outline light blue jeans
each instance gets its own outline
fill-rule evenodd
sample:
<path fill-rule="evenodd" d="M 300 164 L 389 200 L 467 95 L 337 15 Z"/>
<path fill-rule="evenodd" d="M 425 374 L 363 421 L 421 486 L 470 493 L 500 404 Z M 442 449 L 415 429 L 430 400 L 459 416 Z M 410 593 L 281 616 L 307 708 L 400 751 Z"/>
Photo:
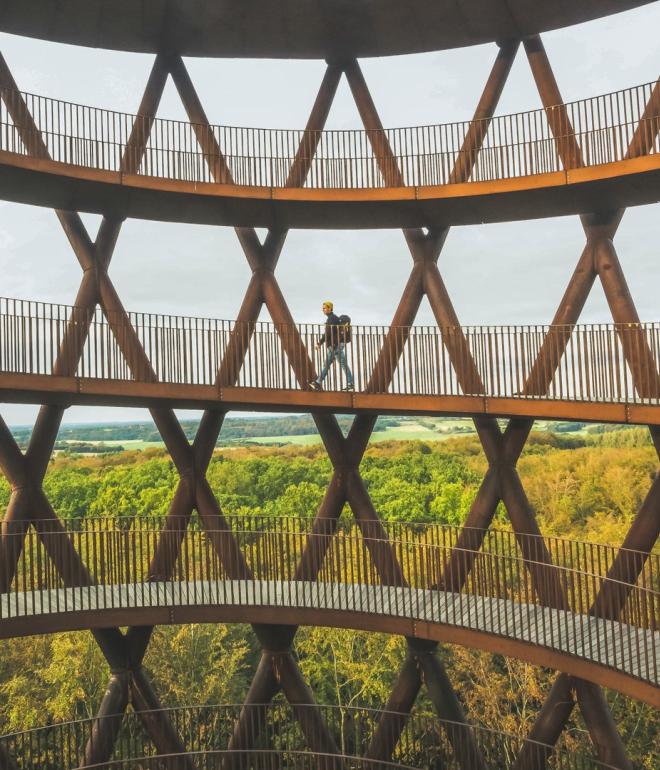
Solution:
<path fill-rule="evenodd" d="M 336 346 L 328 346 L 327 350 L 325 363 L 316 381 L 319 385 L 324 381 L 334 361 L 338 361 L 346 377 L 346 387 L 353 387 L 353 378 L 352 373 L 348 365 L 345 350 L 345 343 L 340 343 Z"/>

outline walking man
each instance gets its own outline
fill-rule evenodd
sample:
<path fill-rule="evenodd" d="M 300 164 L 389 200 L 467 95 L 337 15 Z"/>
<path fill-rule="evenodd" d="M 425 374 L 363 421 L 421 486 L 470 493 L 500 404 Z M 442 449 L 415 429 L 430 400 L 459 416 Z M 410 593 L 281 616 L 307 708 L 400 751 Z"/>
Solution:
<path fill-rule="evenodd" d="M 354 391 L 353 376 L 346 359 L 346 345 L 350 340 L 350 318 L 346 316 L 337 316 L 333 311 L 333 302 L 325 301 L 322 306 L 322 310 L 326 317 L 326 321 L 324 333 L 315 344 L 318 351 L 324 344 L 327 349 L 325 363 L 317 379 L 309 383 L 309 387 L 313 390 L 319 391 L 334 361 L 338 361 L 346 378 L 346 383 L 342 390 L 347 391 Z"/>

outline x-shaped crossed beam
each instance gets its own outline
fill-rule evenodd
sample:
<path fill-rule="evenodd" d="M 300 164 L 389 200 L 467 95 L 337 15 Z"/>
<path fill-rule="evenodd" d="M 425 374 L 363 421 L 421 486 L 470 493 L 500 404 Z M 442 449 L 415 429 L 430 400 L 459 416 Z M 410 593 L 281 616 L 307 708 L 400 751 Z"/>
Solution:
<path fill-rule="evenodd" d="M 225 415 L 205 412 L 193 445 L 189 445 L 171 410 L 153 410 L 153 415 L 181 476 L 151 572 L 154 576 L 170 574 L 192 507 L 197 507 L 230 574 L 245 576 L 247 568 L 204 476 Z M 334 466 L 333 478 L 314 524 L 314 532 L 331 536 L 344 503 L 349 501 L 364 534 L 370 539 L 385 536 L 358 470 L 376 418 L 358 416 L 346 440 L 333 417 L 314 415 Z M 494 420 L 480 417 L 476 424 L 491 466 L 470 515 L 489 523 L 500 496 L 504 499 L 517 532 L 535 531 L 534 517 L 514 468 L 532 424 L 529 420 L 512 421 L 503 436 Z M 404 231 L 415 263 L 392 326 L 411 326 L 423 295 L 427 293 L 440 327 L 459 326 L 436 263 L 448 230 L 429 232 L 410 230 Z M 238 320 L 250 327 L 265 302 L 275 323 L 295 327 L 273 272 L 287 233 L 271 231 L 262 246 L 253 230 L 240 227 L 237 232 L 253 274 Z M 290 701 L 301 703 L 314 701 L 289 651 L 295 630 L 271 628 L 256 629 L 264 648 L 274 651 L 258 671 L 252 690 L 274 693 L 281 683 Z M 74 216 L 59 213 L 85 273 L 76 306 L 94 308 L 91 274 L 96 276 L 102 306 L 123 329 L 129 321 L 107 275 L 108 256 L 106 262 Z M 488 123 L 513 60 L 517 46 L 502 47 L 452 175 L 453 181 L 466 181 L 487 131 Z M 216 143 L 181 59 L 174 58 L 166 64 L 178 88 L 216 181 L 231 182 L 230 172 Z M 329 65 L 307 128 L 321 129 L 343 70 L 346 74 L 367 128 L 382 128 L 356 61 L 340 67 Z M 411 642 L 411 654 L 404 667 L 411 708 L 417 693 L 412 668 L 423 671 L 430 690 L 445 699 L 451 687 L 432 651 Z M 611 241 L 617 224 L 583 218 L 588 237 L 597 231 L 603 284 L 614 276 L 612 297 L 625 285 Z M 480 389 L 480 377 L 460 334 L 444 340 L 465 392 Z M 223 384 L 234 384 L 250 340 L 243 335 L 233 336 L 217 379 Z M 388 338 L 372 380 L 381 384 L 390 380 L 403 342 Z M 387 160 L 381 169 L 388 184 L 400 184 L 400 175 L 384 134 L 371 132 L 376 157 Z M 403 577 L 391 551 L 385 542 L 371 553 L 384 582 L 401 582 Z M 299 576 L 316 576 L 329 541 L 312 538 L 299 567 Z M 287 334 L 282 341 L 299 381 L 306 382 L 314 367 L 310 359 L 300 360 L 301 341 Z M 131 629 L 125 640 L 128 656 L 141 662 L 151 629 Z M 121 347 L 131 367 L 151 368 L 136 336 L 129 335 Z M 292 184 L 306 175 L 316 148 L 301 145 L 288 178 Z M 594 277 L 583 269 L 587 280 L 573 282 L 567 293 L 586 298 Z M 105 220 L 97 241 L 116 240 L 120 225 Z M 117 692 L 113 701 L 122 701 L 127 690 L 120 675 L 114 674 L 108 693 Z M 581 157 L 562 133 L 557 140 L 563 159 L 571 152 L 575 164 Z M 139 146 L 149 139 L 143 123 L 136 122 L 130 141 Z M 125 154 L 123 167 L 135 171 L 140 167 L 141 151 Z M 62 411 L 50 413 L 51 435 L 56 436 Z M 315 724 L 304 731 L 319 734 L 327 752 L 329 736 Z M 630 153 L 643 146 L 649 132 L 638 131 Z M 21 489 L 17 487 L 9 509 L 20 511 Z M 43 469 L 52 449 L 41 443 Z M 547 561 L 535 551 L 527 554 L 530 561 Z M 654 116 L 659 114 L 653 98 L 646 111 Z M 622 299 L 610 301 L 615 319 Z M 535 41 L 525 41 L 531 63 Z M 622 339 L 624 349 L 639 342 Z M 548 601 L 562 601 L 558 591 Z M 646 362 L 644 372 L 656 371 Z M 547 110 L 551 126 L 554 112 Z M 502 458 L 508 471 L 502 474 Z M 137 692 L 149 689 L 146 682 Z M 39 133 L 30 132 L 30 142 Z M 657 387 L 653 381 L 643 387 Z"/>
<path fill-rule="evenodd" d="M 239 317 L 243 324 L 236 324 L 240 334 L 241 327 L 250 329 L 257 319 L 262 307 L 266 306 L 279 331 L 286 329 L 287 333 L 280 336 L 289 361 L 299 382 L 306 383 L 313 374 L 313 364 L 307 355 L 300 355 L 304 348 L 274 274 L 276 265 L 287 235 L 286 231 L 271 230 L 262 245 L 253 228 L 236 228 L 238 238 L 253 273 Z M 253 626 L 264 652 L 246 703 L 268 703 L 281 688 L 291 704 L 311 749 L 323 753 L 335 754 L 338 750 L 317 709 L 295 707 L 315 704 L 313 694 L 304 680 L 291 650 L 293 634 L 289 629 L 275 626 Z M 198 142 L 206 156 L 211 175 L 218 182 L 232 182 L 232 176 L 182 60 L 177 57 L 170 61 L 171 74 L 190 120 L 195 126 Z M 289 173 L 288 184 L 306 177 L 341 75 L 336 67 L 328 65 L 307 125 L 307 130 Z M 229 749 L 237 750 L 254 745 L 255 732 L 260 729 L 260 712 L 245 708 L 236 727 Z M 237 336 L 225 354 L 226 370 L 218 376 L 223 385 L 234 385 L 249 342 L 245 335 Z"/>
<path fill-rule="evenodd" d="M 501 498 L 504 502 L 527 561 L 550 563 L 550 557 L 540 539 L 533 512 L 527 500 L 515 466 L 533 424 L 531 420 L 511 420 L 503 436 L 492 420 L 481 418 L 475 421 L 489 462 L 489 468 L 457 545 L 477 551 Z M 589 241 L 552 324 L 571 327 L 576 323 L 596 275 L 600 275 L 615 320 L 619 323 L 639 323 L 611 240 L 622 215 L 622 211 L 607 215 L 582 217 Z M 629 762 L 600 688 L 575 679 L 574 687 L 601 759 L 627 768 Z M 641 396 L 657 390 L 657 364 L 641 336 L 633 337 L 634 333 L 622 338 L 624 352 Z M 565 707 L 568 676 L 562 675 L 530 738 L 554 744 L 572 707 Z M 624 543 L 624 548 L 640 548 L 648 554 L 658 536 L 657 506 L 660 487 L 656 480 Z M 527 385 L 527 392 L 546 393 L 570 335 L 567 330 L 554 334 L 542 348 Z M 562 133 L 555 122 L 561 98 L 556 94 L 550 96 L 547 87 L 540 89 L 551 125 L 557 131 L 558 143 L 565 164 L 580 162 L 581 155 L 573 140 L 566 116 L 560 116 Z M 647 120 L 658 116 L 660 90 L 656 86 L 633 140 L 628 154 L 643 153 L 654 138 L 657 124 L 650 131 Z M 457 323 L 438 273 L 435 273 L 436 296 L 428 295 L 440 325 Z M 540 40 L 536 38 L 525 42 L 537 82 L 547 84 L 549 69 Z M 635 583 L 645 558 L 632 558 L 622 552 L 610 575 Z M 455 558 L 445 571 L 450 588 L 457 590 L 469 573 L 470 561 Z M 551 584 L 540 596 L 548 604 L 562 606 L 561 587 Z M 517 762 L 520 768 L 528 766 L 532 751 L 538 764 L 538 750 L 530 742 Z M 475 377 L 474 373 L 458 371 L 459 377 L 469 384 Z M 543 566 L 535 566 L 539 579 L 543 576 Z M 537 591 L 544 581 L 536 579 Z M 657 444 L 657 431 L 652 431 Z"/>
<path fill-rule="evenodd" d="M 373 418 L 357 419 L 348 438 L 344 439 L 335 417 L 315 415 L 316 422 L 334 466 L 333 478 L 314 525 L 313 535 L 299 565 L 298 574 L 314 580 L 323 562 L 323 557 L 344 504 L 348 501 L 365 536 L 375 564 L 384 582 L 401 584 L 403 579 L 400 568 L 386 542 L 386 534 L 374 509 L 358 470 L 359 463 L 374 425 Z M 257 250 L 253 233 L 241 227 L 237 232 L 249 263 L 261 286 L 261 296 L 278 328 L 289 330 L 282 342 L 299 383 L 306 384 L 313 371 L 313 365 L 295 329 L 292 317 L 273 274 L 273 265 L 264 262 Z M 282 659 L 290 652 L 273 652 L 273 629 L 268 633 L 261 629 L 256 632 L 266 650 L 246 700 L 246 706 L 236 727 L 230 747 L 234 750 L 252 745 L 261 726 L 255 715 L 253 704 L 268 702 L 281 685 L 286 688 L 287 677 L 279 674 Z M 181 60 L 177 60 L 172 66 L 172 74 L 191 121 L 197 128 L 198 141 L 207 156 L 212 175 L 218 180 L 231 181 L 231 173 L 209 127 L 208 121 Z M 320 93 L 333 97 L 342 70 L 335 66 L 329 66 Z M 290 648 L 296 630 L 282 628 L 276 638 L 278 647 Z M 458 702 L 454 695 L 451 718 L 465 720 Z M 305 156 L 297 155 L 295 163 L 310 162 L 314 153 Z M 292 661 L 286 658 L 290 671 L 295 670 Z M 319 528 L 326 537 L 318 540 Z M 323 110 L 314 108 L 313 114 L 322 114 Z M 289 178 L 300 178 L 292 171 Z"/>
<path fill-rule="evenodd" d="M 538 362 L 549 361 L 544 371 L 554 372 L 574 325 L 577 321 L 596 277 L 600 278 L 614 321 L 618 324 L 632 324 L 632 333 L 622 330 L 622 347 L 629 364 L 634 384 L 643 398 L 658 393 L 659 381 L 656 361 L 645 340 L 634 332 L 639 319 L 612 241 L 625 212 L 620 210 L 581 218 L 588 242 L 552 323 L 566 329 L 540 350 Z M 531 740 L 554 745 L 567 722 L 575 704 L 574 690 L 601 760 L 620 767 L 631 767 L 600 687 L 561 673 L 554 684 L 529 736 Z M 632 585 L 637 581 L 646 560 L 660 534 L 660 478 L 656 477 L 647 496 L 630 528 L 608 577 Z M 525 42 L 527 54 L 564 165 L 582 165 L 582 153 L 573 132 L 555 79 L 540 38 L 534 37 Z M 656 84 L 628 150 L 627 158 L 646 153 L 657 135 L 660 112 L 660 85 Z M 624 589 L 612 596 L 612 585 L 606 585 L 593 606 L 601 611 L 606 607 L 615 620 L 623 606 L 627 593 Z M 542 391 L 550 382 L 543 382 L 540 367 L 534 367 L 528 384 L 534 392 Z M 526 743 L 516 764 L 516 770 L 526 767 L 531 755 L 539 753 L 532 743 Z M 649 425 L 653 442 L 660 457 L 660 431 Z M 532 421 L 523 421 L 523 431 L 531 431 Z"/>
<path fill-rule="evenodd" d="M 172 410 L 152 409 L 152 416 L 179 472 L 180 479 L 150 571 L 152 577 L 168 577 L 172 572 L 193 506 L 197 509 L 229 577 L 250 577 L 250 571 L 209 486 L 205 475 L 224 417 L 222 413 L 205 412 L 192 447 L 188 442 Z M 76 304 L 85 309 L 101 305 L 130 369 L 153 381 L 157 378 L 107 273 L 112 250 L 121 225 L 104 219 L 100 234 L 112 227 L 113 237 L 107 239 L 108 249 L 99 254 L 77 215 L 57 212 L 84 272 L 83 285 Z M 130 692 L 137 708 L 151 710 L 160 706 L 141 669 L 141 663 L 151 636 L 152 628 L 134 627 L 124 636 L 118 630 L 101 644 L 114 672 L 100 710 L 101 715 L 115 714 L 117 719 L 98 722 L 87 750 L 86 762 L 104 761 L 111 751 Z M 251 328 L 257 319 L 261 305 L 274 293 L 271 278 L 286 233 L 270 233 L 262 247 L 253 229 L 242 228 L 237 232 L 255 273 L 238 316 L 238 334 L 233 334 L 218 377 L 219 382 L 234 384 L 249 342 L 241 327 Z M 168 59 L 158 56 L 142 106 L 121 165 L 127 172 L 138 172 L 152 121 L 141 119 L 145 116 L 154 116 L 169 70 L 179 88 L 187 75 L 181 59 Z M 12 101 L 16 126 L 25 127 L 23 138 L 31 151 L 47 158 L 47 150 L 26 107 L 18 97 Z M 322 751 L 329 751 L 329 735 L 314 713 L 302 710 L 301 724 L 310 741 L 310 747 Z M 313 121 L 325 121 L 325 102 L 335 91 L 333 67 L 328 69 L 310 121 L 310 129 L 321 130 Z M 166 726 L 164 743 L 162 725 L 146 724 L 160 751 L 181 751 L 181 743 Z M 292 700 L 299 703 L 301 688 L 310 703 L 313 699 L 291 655 L 287 682 L 291 680 Z M 63 413 L 46 406 L 45 411 L 58 417 L 51 429 L 52 439 L 49 447 L 41 443 L 44 473 Z M 301 146 L 291 170 L 291 179 L 305 174 L 309 164 L 308 149 Z M 67 351 L 66 359 L 75 369 L 84 345 L 84 335 L 70 335 L 79 343 L 77 356 Z M 59 566 L 75 565 L 80 561 L 71 545 L 72 554 Z M 5 83 L 17 91 L 6 66 Z M 13 509 L 20 510 L 21 497 L 17 494 Z M 214 163 L 217 169 L 223 156 L 216 152 Z"/>
<path fill-rule="evenodd" d="M 66 585 L 90 584 L 93 580 L 64 530 L 43 491 L 43 480 L 62 419 L 63 407 L 49 405 L 41 408 L 26 454 L 21 453 L 3 421 L 0 425 L 0 462 L 12 486 L 12 497 L 3 522 L 3 561 L 7 566 L 3 579 L 3 589 L 11 583 L 21 549 L 21 540 L 13 534 L 22 531 L 31 523 L 38 531 L 45 547 Z M 118 299 L 107 272 L 121 226 L 121 221 L 103 217 L 96 241 L 92 242 L 78 214 L 57 210 L 57 215 L 84 271 L 73 312 L 53 370 L 61 375 L 73 374 L 77 368 L 96 306 L 100 304 L 107 315 L 109 307 L 116 309 Z M 100 716 L 123 714 L 130 697 L 138 712 L 159 709 L 160 704 L 141 667 L 144 652 L 131 649 L 125 636 L 117 629 L 102 629 L 93 633 L 113 672 L 111 680 L 101 705 Z M 162 57 L 157 57 L 150 75 L 134 126 L 123 154 L 122 168 L 133 173 L 139 168 L 167 76 Z M 0 56 L 0 82 L 13 93 L 7 106 L 28 150 L 40 157 L 48 157 L 48 151 L 36 125 L 18 91 L 4 59 Z M 142 722 L 160 752 L 182 752 L 183 746 L 166 714 L 160 712 L 155 715 L 142 715 Z M 96 722 L 85 756 L 87 764 L 103 761 L 110 756 L 121 718 Z"/>
<path fill-rule="evenodd" d="M 403 232 L 413 259 L 413 268 L 392 322 L 392 331 L 387 335 L 368 387 L 385 390 L 391 380 L 407 339 L 407 331 L 413 324 L 425 293 L 434 308 L 452 307 L 437 268 L 437 262 L 448 233 L 448 227 L 425 232 L 420 229 L 408 229 Z M 385 710 L 409 714 L 424 681 L 437 711 L 442 718 L 456 722 L 466 722 L 461 705 L 435 652 L 436 646 L 410 639 L 409 653 Z M 509 43 L 500 48 L 451 175 L 453 182 L 467 182 L 482 145 L 518 48 L 518 43 Z M 358 63 L 354 60 L 346 68 L 348 81 L 364 125 L 368 132 L 386 184 L 396 186 L 402 184 L 402 177 L 394 155 L 383 131 L 381 122 Z M 388 716 L 382 718 L 369 747 L 368 756 L 375 759 L 390 760 L 406 722 L 406 716 Z M 467 347 L 464 338 L 459 335 L 445 335 L 443 340 L 466 392 L 481 392 L 477 370 L 461 371 L 460 363 L 466 360 Z M 484 767 L 485 763 L 476 745 L 461 740 L 460 736 L 449 729 L 448 736 L 463 767 Z M 454 316 L 448 324 L 444 317 L 437 319 L 441 328 L 458 327 L 458 321 Z"/>
<path fill-rule="evenodd" d="M 414 265 L 393 325 L 410 326 L 413 322 L 423 296 L 427 295 L 439 326 L 443 329 L 458 329 L 459 323 L 437 267 L 437 260 L 449 230 L 428 232 L 406 230 L 405 234 Z M 493 114 L 517 50 L 516 44 L 502 47 L 495 64 L 460 155 L 453 177 L 455 182 L 466 181 L 470 176 L 472 165 L 465 162 L 466 157 L 473 163 L 488 131 L 488 121 Z M 428 684 L 434 680 L 429 671 L 434 659 L 429 657 L 428 648 L 410 645 L 410 653 L 388 703 L 387 710 L 408 713 L 411 709 L 421 686 L 423 674 Z M 481 379 L 462 335 L 458 333 L 446 334 L 443 341 L 452 360 L 460 383 L 465 392 L 482 392 Z M 370 747 L 370 755 L 380 758 L 390 758 L 405 721 L 400 717 L 389 717 L 381 726 Z M 351 84 L 367 128 L 380 129 L 380 121 L 359 72 L 355 71 Z M 477 425 L 485 447 L 493 455 L 499 439 L 499 429 L 494 420 L 481 418 Z M 396 363 L 403 343 L 393 338 L 377 368 L 377 373 L 390 370 Z M 394 158 L 388 147 L 381 144 L 376 153 L 389 161 L 386 165 L 392 176 L 390 183 L 398 182 Z M 469 565 L 462 560 L 461 567 L 465 567 L 460 584 L 468 577 Z M 467 528 L 463 531 L 473 540 L 483 537 Z M 453 577 L 453 590 L 460 590 L 456 584 L 457 570 L 448 570 Z M 477 549 L 482 542 L 472 542 L 463 546 Z M 436 695 L 448 690 L 444 687 L 436 688 Z M 488 524 L 497 504 L 495 501 L 488 519 Z M 473 766 L 479 760 L 472 758 Z"/>
<path fill-rule="evenodd" d="M 547 605 L 563 607 L 566 601 L 558 581 L 547 581 L 554 574 L 542 566 L 551 562 L 515 467 L 533 424 L 531 420 L 511 420 L 504 435 L 493 418 L 477 418 L 475 424 L 489 462 L 489 469 L 458 542 L 458 547 L 478 551 L 500 498 L 504 501 L 537 591 Z M 439 325 L 444 329 L 458 328 L 459 324 L 437 266 L 437 258 L 447 233 L 405 232 L 415 265 L 400 305 L 416 313 L 422 295 L 426 293 Z M 600 253 L 605 255 L 599 263 L 604 287 L 617 322 L 639 322 L 636 313 L 629 313 L 632 303 L 611 240 L 614 230 L 605 217 L 582 217 L 588 235 L 598 234 Z M 577 692 L 593 737 L 602 757 L 626 767 L 629 762 L 600 689 L 584 681 Z M 545 59 L 541 39 L 537 37 L 524 42 L 552 128 L 556 134 L 558 151 L 566 167 L 579 165 L 582 157 L 565 117 L 553 106 L 562 104 L 559 95 L 553 100 L 547 87 L 549 64 L 545 73 L 539 72 L 539 55 Z M 636 338 L 623 334 L 622 345 L 641 395 L 657 391 L 657 366 L 649 349 L 638 334 Z M 593 270 L 586 270 L 584 255 L 553 323 L 575 324 L 595 277 Z M 460 332 L 446 337 L 444 341 L 464 392 L 482 392 L 480 376 Z M 547 391 L 563 351 L 554 339 L 541 352 L 527 387 L 543 394 Z M 657 116 L 660 91 L 656 86 L 633 140 L 628 155 L 643 154 L 654 139 L 657 126 L 649 131 L 648 120 Z M 387 710 L 401 710 L 402 704 L 412 706 L 416 694 L 414 668 L 409 658 L 395 689 Z M 351 84 L 366 127 L 376 130 L 383 128 L 358 70 Z M 382 133 L 377 132 L 376 156 L 384 158 L 382 172 L 389 184 L 400 184 L 401 178 L 395 159 Z M 471 560 L 459 559 L 458 551 L 446 566 L 445 574 L 452 590 L 459 590 L 470 572 Z M 395 347 L 381 364 L 379 371 L 387 371 L 388 360 L 397 360 L 399 350 Z M 382 735 L 393 733 L 388 725 Z M 569 332 L 561 344 L 566 345 L 570 336 Z M 465 177 L 457 176 L 454 181 L 465 181 Z M 554 362 L 547 354 L 554 350 Z M 638 364 L 640 351 L 644 363 Z M 651 501 L 657 493 L 652 489 Z M 397 315 L 405 318 L 405 311 Z"/>
<path fill-rule="evenodd" d="M 367 541 L 375 564 L 384 583 L 403 583 L 403 576 L 359 472 L 359 466 L 375 424 L 375 417 L 357 416 L 347 438 L 343 436 L 335 418 L 316 413 L 314 418 L 333 466 L 333 476 L 312 527 L 312 534 L 298 567 L 297 576 L 304 579 L 315 579 L 331 543 L 343 506 L 348 502 Z M 482 143 L 518 46 L 514 44 L 501 48 L 452 175 L 456 181 L 467 179 Z M 386 183 L 395 186 L 401 184 L 401 177 L 357 61 L 351 61 L 342 65 L 364 123 L 367 128 Z M 416 267 L 409 282 L 409 297 L 416 295 L 416 300 L 403 299 L 391 326 L 405 329 L 413 323 L 422 295 L 413 289 L 423 281 L 424 264 L 437 258 L 448 231 L 433 231 L 427 235 L 420 230 L 408 230 L 406 236 L 415 257 Z M 415 660 L 423 660 L 424 675 L 441 718 L 465 723 L 465 715 L 440 662 L 429 647 L 423 649 L 417 642 Z M 381 390 L 389 385 L 405 340 L 400 335 L 388 337 L 375 367 L 369 388 L 377 383 Z M 272 681 L 272 666 L 263 664 L 255 677 L 245 705 L 260 703 L 276 691 Z M 462 767 L 483 766 L 483 760 L 476 747 L 459 740 L 458 735 L 449 734 Z M 255 736 L 249 729 L 254 725 L 253 710 L 245 708 L 235 733 L 233 746 L 248 746 Z M 390 755 L 397 741 L 397 735 L 390 750 L 380 745 L 395 733 L 383 723 L 382 738 L 376 738 L 370 756 Z M 281 297 L 276 301 L 277 314 L 269 307 L 274 320 L 288 325 L 294 323 Z M 191 120 L 201 117 L 200 113 L 189 112 Z M 213 148 L 212 157 L 218 158 L 218 148 Z M 292 641 L 295 632 L 293 628 L 288 635 Z"/>
<path fill-rule="evenodd" d="M 314 415 L 336 469 L 319 517 L 324 519 L 323 527 L 327 532 L 327 520 L 336 521 L 348 497 L 372 553 L 372 557 L 384 580 L 401 582 L 402 576 L 391 551 L 382 540 L 386 536 L 371 503 L 357 468 L 374 423 L 368 420 L 359 430 L 366 436 L 359 458 L 350 458 L 346 447 L 354 442 L 344 439 L 335 417 Z M 295 628 L 257 627 L 256 631 L 264 650 L 263 655 L 232 738 L 230 749 L 237 750 L 252 746 L 261 727 L 260 712 L 254 710 L 253 705 L 268 703 L 281 687 L 291 703 L 313 703 L 311 692 L 304 682 L 291 652 Z M 298 382 L 304 386 L 314 374 L 313 364 L 298 334 L 290 312 L 274 275 L 276 260 L 270 253 L 264 253 L 253 230 L 239 227 L 237 234 L 253 273 L 248 293 L 254 297 L 254 306 L 258 311 L 265 304 L 279 332 L 282 343 Z M 182 61 L 177 59 L 172 62 L 172 75 L 191 122 L 196 126 L 198 141 L 206 156 L 211 173 L 217 181 L 231 181 L 231 173 L 210 128 L 209 123 Z M 289 175 L 290 182 L 304 178 L 315 153 L 314 139 L 324 124 L 342 72 L 336 65 L 329 65 L 307 127 L 305 143 L 298 152 Z M 312 535 L 298 571 L 309 579 L 315 579 L 323 560 L 317 546 L 318 538 Z M 314 737 L 319 750 L 337 752 L 330 735 L 317 724 L 308 726 L 305 731 L 308 738 Z M 299 718 L 319 720 L 314 709 L 301 709 Z M 285 234 L 269 234 L 281 250 Z M 332 516 L 326 515 L 332 507 Z"/>

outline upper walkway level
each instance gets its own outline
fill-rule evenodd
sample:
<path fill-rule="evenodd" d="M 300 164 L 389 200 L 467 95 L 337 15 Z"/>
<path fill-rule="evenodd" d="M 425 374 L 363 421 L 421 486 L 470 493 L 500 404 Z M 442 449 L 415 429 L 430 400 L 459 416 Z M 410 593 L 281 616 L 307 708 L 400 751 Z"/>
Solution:
<path fill-rule="evenodd" d="M 104 213 L 114 216 L 215 224 L 286 228 L 341 228 L 443 226 L 522 219 L 611 210 L 660 200 L 660 84 L 650 83 L 621 91 L 550 108 L 461 123 L 392 129 L 323 131 L 262 129 L 215 126 L 135 116 L 7 90 L 0 90 L 0 198 L 62 209 Z"/>
<path fill-rule="evenodd" d="M 203 318 L 150 314 L 91 311 L 75 307 L 0 298 L 0 400 L 35 403 L 164 405 L 215 409 L 436 414 L 493 415 L 660 425 L 660 324 L 598 324 L 569 326 L 397 327 L 353 325 L 344 352 L 354 379 L 354 392 L 345 392 L 348 377 L 337 361 L 331 366 L 321 392 L 310 391 L 308 384 L 317 377 L 325 361 L 328 348 L 315 349 L 326 328 L 315 324 L 240 323 Z"/>
<path fill-rule="evenodd" d="M 239 516 L 210 529 L 170 517 L 164 525 L 155 520 L 83 519 L 63 527 L 56 521 L 40 521 L 26 533 L 17 522 L 7 523 L 1 542 L 4 567 L 0 569 L 0 637 L 114 626 L 201 622 L 235 622 L 321 625 L 400 634 L 429 640 L 455 643 L 508 655 L 594 681 L 660 707 L 660 605 L 658 556 L 593 544 L 503 532 L 402 524 L 380 527 L 347 530 L 333 521 Z M 628 584 L 623 575 L 635 576 Z"/>
<path fill-rule="evenodd" d="M 280 0 L 276 3 L 253 0 L 197 0 L 191 8 L 190 0 L 151 0 L 147 3 L 125 0 L 4 0 L 0 8 L 0 30 L 20 35 L 93 47 L 143 52 L 173 52 L 188 56 L 339 59 L 348 57 L 379 56 L 437 50 L 521 37 L 594 19 L 647 4 L 650 0 L 472 0 L 432 3 L 422 0 L 388 0 Z"/>

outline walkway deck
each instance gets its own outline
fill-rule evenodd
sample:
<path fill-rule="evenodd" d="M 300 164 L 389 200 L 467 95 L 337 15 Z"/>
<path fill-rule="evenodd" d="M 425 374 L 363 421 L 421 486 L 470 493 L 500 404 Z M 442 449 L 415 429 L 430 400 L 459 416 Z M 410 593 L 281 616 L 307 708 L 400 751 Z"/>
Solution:
<path fill-rule="evenodd" d="M 0 195 L 3 199 L 62 209 L 102 213 L 112 217 L 273 228 L 403 228 L 476 224 L 613 210 L 660 200 L 660 84 L 649 83 L 613 93 L 539 110 L 460 123 L 361 131 L 278 130 L 221 126 L 149 118 L 59 101 L 10 89 L 0 90 Z"/>
<path fill-rule="evenodd" d="M 468 636 L 474 646 L 493 650 L 486 637 L 493 636 L 515 643 L 506 647 L 514 656 L 539 662 L 539 655 L 530 654 L 532 646 L 559 654 L 557 659 L 542 652 L 548 667 L 559 658 L 570 672 L 572 658 L 591 664 L 587 669 L 595 681 L 603 681 L 593 669 L 598 666 L 618 675 L 608 680 L 625 691 L 625 678 L 640 680 L 647 686 L 644 690 L 647 701 L 660 708 L 660 632 L 539 605 L 476 595 L 378 585 L 329 584 L 304 581 L 227 581 L 159 582 L 128 585 L 80 587 L 4 595 L 0 599 L 0 636 L 14 636 L 21 628 L 23 633 L 39 633 L 45 626 L 51 632 L 59 629 L 49 616 L 56 615 L 64 619 L 63 628 L 72 628 L 71 616 L 80 613 L 81 618 L 72 622 L 79 628 L 88 627 L 90 614 L 94 616 L 91 626 L 113 625 L 121 613 L 124 625 L 134 621 L 136 610 L 167 608 L 172 623 L 186 622 L 190 617 L 227 619 L 233 617 L 228 608 L 240 608 L 235 619 L 261 621 L 267 609 L 276 609 L 279 622 L 306 623 L 306 611 L 314 612 L 314 623 L 377 630 L 389 630 L 388 618 L 413 622 L 400 627 L 409 635 L 435 639 L 447 638 L 441 626 L 477 632 Z M 204 608 L 201 613 L 177 613 L 178 608 Z M 294 610 L 285 616 L 283 610 Z"/>
<path fill-rule="evenodd" d="M 227 387 L 165 383 L 139 383 L 128 381 L 0 373 L 0 402 L 13 403 L 102 406 L 131 406 L 148 408 L 166 406 L 180 409 L 290 413 L 298 411 L 340 414 L 463 416 L 487 415 L 504 418 L 520 416 L 538 419 L 640 425 L 660 425 L 660 406 L 656 403 L 603 403 L 592 401 L 516 397 L 509 398 L 463 395 L 425 395 L 345 393 L 334 390 L 319 392 L 298 389 Z"/>
<path fill-rule="evenodd" d="M 253 187 L 203 182 L 188 182 L 90 169 L 51 161 L 35 159 L 0 151 L 0 199 L 51 208 L 102 214 L 114 217 L 200 224 L 285 229 L 378 229 L 459 226 L 553 217 L 611 210 L 660 202 L 660 155 L 611 163 L 583 170 L 562 171 L 490 182 L 472 182 L 447 186 L 388 187 L 365 190 Z"/>

